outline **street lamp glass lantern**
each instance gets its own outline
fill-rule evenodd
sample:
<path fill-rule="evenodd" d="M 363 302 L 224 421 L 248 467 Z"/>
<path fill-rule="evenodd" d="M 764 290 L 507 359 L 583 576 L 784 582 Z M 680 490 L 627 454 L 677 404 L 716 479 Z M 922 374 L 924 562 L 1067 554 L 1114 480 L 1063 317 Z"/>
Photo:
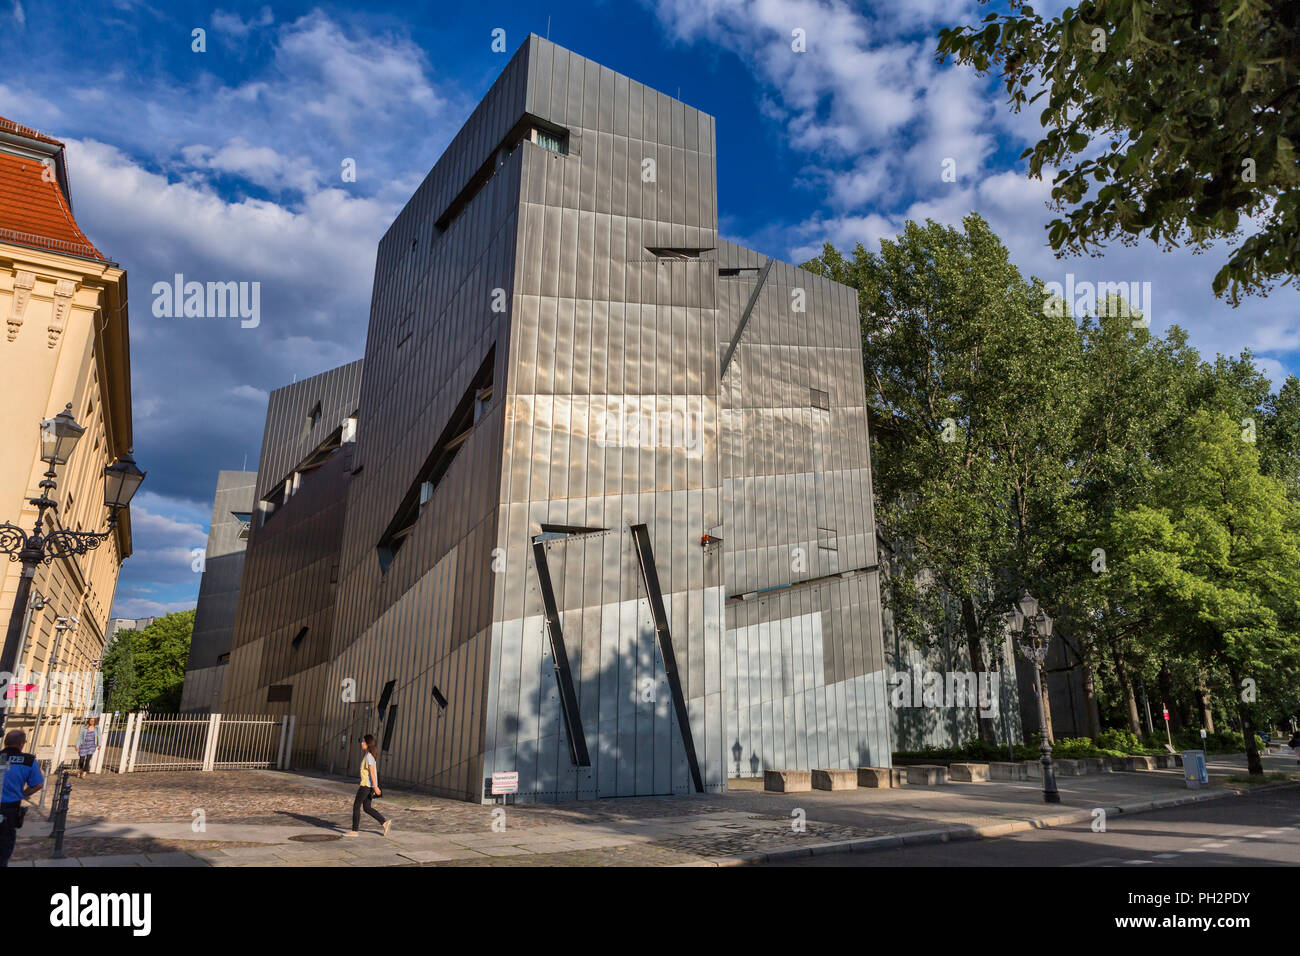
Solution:
<path fill-rule="evenodd" d="M 1003 617 L 1010 631 L 1017 634 L 1021 633 L 1023 629 L 1024 618 L 1019 609 L 1012 609 L 1004 614 Z"/>
<path fill-rule="evenodd" d="M 41 459 L 52 466 L 66 463 L 79 439 L 84 432 L 84 428 L 77 423 L 71 411 L 72 407 L 70 403 L 57 416 L 41 421 Z"/>
<path fill-rule="evenodd" d="M 1053 621 L 1045 612 L 1040 611 L 1035 620 L 1036 627 L 1040 634 L 1045 638 L 1050 638 L 1053 626 Z"/>
<path fill-rule="evenodd" d="M 1039 607 L 1039 601 L 1026 590 L 1022 592 L 1018 602 L 1020 611 L 1025 618 L 1032 619 L 1036 617 Z"/>
<path fill-rule="evenodd" d="M 137 466 L 130 452 L 104 468 L 105 483 L 105 503 L 108 508 L 114 511 L 128 505 L 146 475 Z"/>

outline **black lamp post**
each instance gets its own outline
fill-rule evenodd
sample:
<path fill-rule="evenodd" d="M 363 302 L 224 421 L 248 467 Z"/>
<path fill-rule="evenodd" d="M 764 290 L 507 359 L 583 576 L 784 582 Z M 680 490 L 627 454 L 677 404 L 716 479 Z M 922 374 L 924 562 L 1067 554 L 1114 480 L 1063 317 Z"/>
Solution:
<path fill-rule="evenodd" d="M 1025 636 L 1019 643 L 1020 654 L 1034 665 L 1034 683 L 1038 710 L 1041 758 L 1043 769 L 1043 796 L 1046 803 L 1060 803 L 1060 796 L 1055 779 L 1051 755 L 1052 750 L 1048 737 L 1042 690 L 1042 668 L 1047 656 L 1053 624 L 1052 619 L 1040 609 L 1038 600 L 1024 590 L 1018 602 L 1018 607 L 1003 616 L 1013 634 Z"/>
<path fill-rule="evenodd" d="M 58 503 L 49 496 L 57 488 L 55 466 L 66 463 L 85 429 L 75 422 L 70 403 L 63 412 L 41 423 L 41 459 L 49 465 L 40 484 L 40 497 L 28 499 L 37 509 L 37 517 L 31 534 L 11 522 L 0 523 L 0 553 L 23 564 L 0 660 L 0 673 L 13 679 L 31 585 L 37 568 L 42 563 L 50 563 L 54 558 L 81 555 L 99 547 L 114 531 L 119 510 L 127 506 L 145 477 L 129 453 L 105 468 L 105 505 L 109 510 L 107 531 L 101 532 L 82 532 L 60 529 L 43 533 L 47 511 L 57 511 Z M 8 717 L 9 698 L 8 693 L 0 709 L 0 731 Z"/>

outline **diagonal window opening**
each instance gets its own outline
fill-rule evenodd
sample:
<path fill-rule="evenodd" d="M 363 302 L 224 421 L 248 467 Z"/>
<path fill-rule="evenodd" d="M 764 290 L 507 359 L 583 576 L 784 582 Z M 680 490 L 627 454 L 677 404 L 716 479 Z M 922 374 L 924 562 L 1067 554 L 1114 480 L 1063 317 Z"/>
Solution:
<path fill-rule="evenodd" d="M 404 496 L 394 516 L 378 541 L 377 552 L 381 573 L 385 573 L 435 495 L 436 490 L 458 453 L 488 410 L 492 399 L 495 345 L 487 355 L 413 483 Z"/>

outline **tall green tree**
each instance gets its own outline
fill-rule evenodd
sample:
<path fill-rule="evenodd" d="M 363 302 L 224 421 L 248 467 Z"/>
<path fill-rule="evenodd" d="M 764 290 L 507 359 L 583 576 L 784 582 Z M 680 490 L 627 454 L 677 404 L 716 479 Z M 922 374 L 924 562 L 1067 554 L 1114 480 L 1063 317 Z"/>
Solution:
<path fill-rule="evenodd" d="M 908 222 L 896 240 L 882 240 L 879 254 L 857 247 L 850 260 L 829 245 L 807 268 L 859 288 L 865 369 L 873 437 L 873 470 L 880 535 L 894 558 L 892 611 L 919 631 L 946 625 L 964 636 L 973 669 L 985 670 L 983 644 L 997 639 L 999 619 L 1021 586 L 1033 587 L 1061 536 L 1079 520 L 1069 501 L 1069 449 L 1079 410 L 1074 390 L 1081 358 L 1073 318 L 1044 308 L 1046 294 L 1041 285 L 1028 283 L 1009 260 L 1007 250 L 981 217 L 971 213 L 960 230 L 933 223 Z M 983 718 L 980 736 L 992 742 L 995 721 Z"/>
<path fill-rule="evenodd" d="M 1202 248 L 1228 237 L 1232 251 L 1213 279 L 1213 290 L 1236 304 L 1242 294 L 1265 293 L 1276 281 L 1290 281 L 1300 261 L 1300 1 L 1280 0 L 1086 0 L 1054 17 L 1043 17 L 1023 0 L 1008 0 L 1008 13 L 989 13 L 980 24 L 941 30 L 937 50 L 940 61 L 951 57 L 980 71 L 999 70 L 1014 111 L 1039 104 L 1043 137 L 1025 152 L 1033 178 L 1055 169 L 1051 198 L 1064 215 L 1049 223 L 1049 241 L 1056 250 L 1077 255 L 1116 238 L 1130 244 L 1143 235 L 1166 247 L 1186 242 Z"/>
<path fill-rule="evenodd" d="M 1190 392 L 1199 380 L 1199 355 L 1187 345 L 1185 332 L 1175 326 L 1162 341 L 1115 302 L 1099 303 L 1101 314 L 1077 317 L 1083 355 L 1081 373 L 1070 385 L 1081 409 L 1069 452 L 1071 500 L 1081 516 L 1077 529 L 1064 528 L 1050 568 L 1044 575 L 1064 642 L 1078 654 L 1089 717 L 1089 733 L 1096 738 L 1102 727 L 1096 677 L 1107 672 L 1130 731 L 1139 733 L 1139 707 L 1131 664 L 1138 655 L 1144 622 L 1117 610 L 1108 593 L 1108 544 L 1099 533 L 1118 509 L 1131 506 L 1145 496 L 1157 448 L 1185 413 Z"/>
<path fill-rule="evenodd" d="M 158 712 L 170 713 L 179 711 L 185 667 L 188 659 L 195 614 L 193 610 L 164 615 L 154 620 L 140 635 L 137 642 L 136 663 L 139 680 L 138 702 L 141 708 Z"/>
<path fill-rule="evenodd" d="M 1288 497 L 1283 483 L 1259 472 L 1258 452 L 1237 421 L 1225 413 L 1202 409 L 1190 417 L 1171 440 L 1167 462 L 1154 477 L 1149 500 L 1115 515 L 1110 531 L 1122 603 L 1157 625 L 1159 638 L 1182 657 L 1197 659 L 1226 673 L 1245 734 L 1250 773 L 1263 773 L 1254 734 L 1253 706 L 1261 696 L 1283 697 L 1300 672 L 1300 507 Z"/>
<path fill-rule="evenodd" d="M 105 709 L 110 712 L 128 712 L 136 709 L 138 686 L 135 663 L 135 644 L 140 632 L 133 630 L 118 631 L 105 651 L 102 667 L 106 699 Z"/>
<path fill-rule="evenodd" d="M 195 612 L 191 610 L 168 614 L 157 618 L 143 631 L 120 631 L 105 653 L 103 667 L 108 710 L 115 711 L 148 710 L 165 713 L 179 711 L 185 667 L 188 659 Z"/>

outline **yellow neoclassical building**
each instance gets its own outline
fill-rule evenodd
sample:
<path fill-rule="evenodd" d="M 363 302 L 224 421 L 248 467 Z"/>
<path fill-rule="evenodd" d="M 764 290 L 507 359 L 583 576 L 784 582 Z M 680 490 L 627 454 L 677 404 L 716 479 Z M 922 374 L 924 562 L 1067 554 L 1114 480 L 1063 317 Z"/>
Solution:
<path fill-rule="evenodd" d="M 99 532 L 107 528 L 103 469 L 132 448 L 132 428 L 126 272 L 101 254 L 80 230 L 74 218 L 63 143 L 0 117 L 0 315 L 6 320 L 0 350 L 0 519 L 30 533 L 38 510 L 27 500 L 39 495 L 47 464 L 41 460 L 41 423 L 68 408 L 84 431 L 66 463 L 57 467 L 57 489 L 49 495 L 59 506 L 46 514 L 46 532 L 58 529 Z M 37 569 L 22 626 L 13 681 L 8 688 L 8 726 L 28 726 L 69 710 L 86 714 L 86 695 L 76 693 L 75 679 L 98 671 L 120 565 L 131 552 L 130 514 L 124 507 L 112 535 L 98 547 L 82 555 L 59 557 Z M 0 634 L 10 622 L 22 564 L 0 559 Z"/>

